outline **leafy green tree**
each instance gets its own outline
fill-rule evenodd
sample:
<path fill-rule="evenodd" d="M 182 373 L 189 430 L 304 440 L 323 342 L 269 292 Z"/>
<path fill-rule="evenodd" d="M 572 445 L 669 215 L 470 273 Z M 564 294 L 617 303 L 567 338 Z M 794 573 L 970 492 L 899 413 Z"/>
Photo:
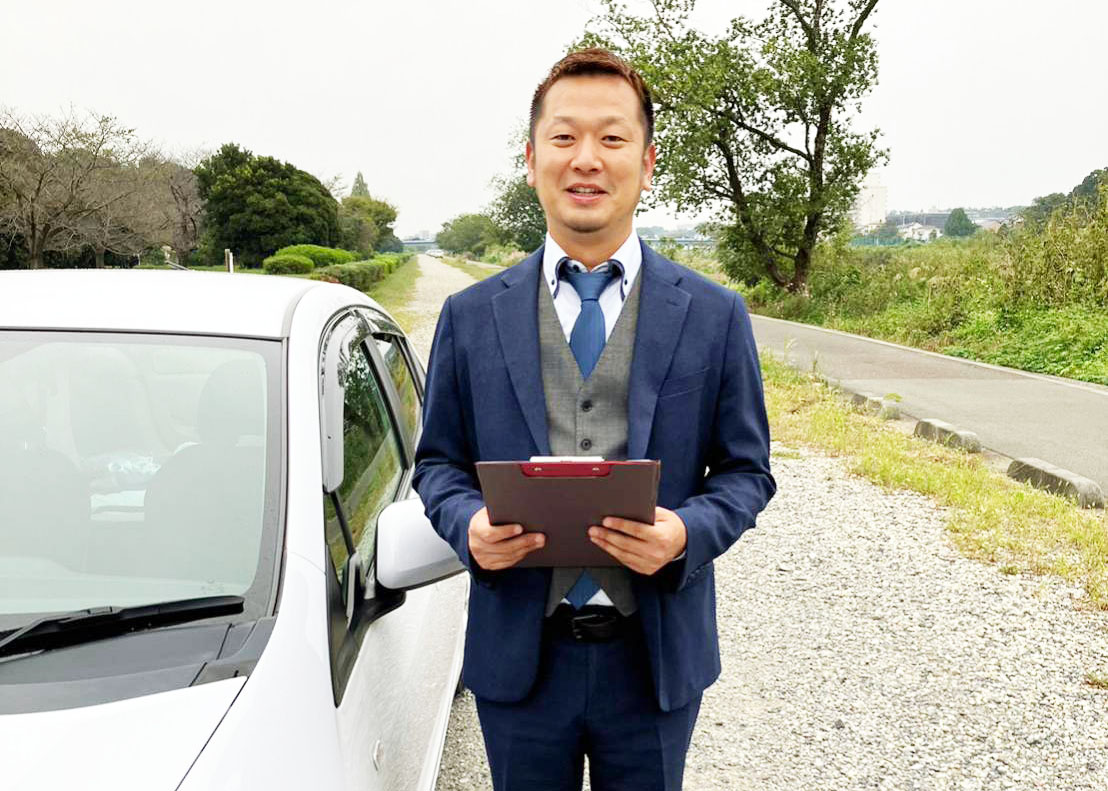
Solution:
<path fill-rule="evenodd" d="M 497 194 L 487 211 L 499 230 L 499 235 L 525 251 L 533 251 L 543 244 L 547 227 L 545 215 L 535 190 L 527 184 L 525 173 L 495 178 L 494 183 Z"/>
<path fill-rule="evenodd" d="M 438 246 L 452 253 L 468 253 L 478 257 L 484 254 L 487 247 L 502 241 L 497 225 L 488 215 L 471 213 L 460 215 L 444 224 L 442 230 L 435 236 Z"/>
<path fill-rule="evenodd" d="M 978 226 L 969 218 L 963 208 L 956 208 L 951 213 L 946 220 L 943 231 L 944 235 L 950 237 L 966 237 L 971 236 L 978 230 Z"/>
<path fill-rule="evenodd" d="M 351 196 L 358 197 L 369 197 L 370 194 L 362 173 L 358 170 L 351 191 Z"/>
<path fill-rule="evenodd" d="M 392 226 L 397 217 L 396 207 L 386 201 L 372 198 L 366 189 L 366 195 L 353 194 L 343 199 L 339 210 L 342 244 L 344 248 L 356 251 L 367 257 L 390 246 L 390 239 L 395 238 Z M 359 185 L 356 178 L 355 189 Z"/>
<path fill-rule="evenodd" d="M 269 156 L 258 156 L 230 142 L 195 167 L 199 196 L 204 202 L 206 238 L 202 247 L 210 258 L 218 261 L 224 248 L 230 248 L 244 265 L 256 266 L 272 251 L 291 244 L 318 244 L 329 247 L 338 241 L 338 204 L 317 177 Z"/>
<path fill-rule="evenodd" d="M 628 13 L 618 0 L 606 0 L 607 10 L 591 24 L 585 43 L 607 46 L 625 56 L 643 75 L 655 94 L 659 159 L 655 175 L 655 201 L 669 202 L 679 210 L 713 210 L 728 232 L 721 234 L 723 264 L 735 279 L 745 279 L 752 272 L 767 273 L 774 283 L 795 293 L 809 294 L 808 279 L 817 242 L 842 227 L 866 173 L 887 156 L 876 144 L 879 132 L 854 132 L 850 119 L 877 79 L 877 57 L 873 39 L 864 29 L 879 0 L 773 0 L 768 16 L 757 23 L 739 16 L 722 36 L 706 35 L 688 22 L 696 0 L 653 0 L 654 16 L 640 17 Z"/>
<path fill-rule="evenodd" d="M 898 242 L 900 239 L 897 224 L 891 219 L 886 219 L 886 221 L 874 231 L 872 235 L 882 244 L 889 244 Z"/>

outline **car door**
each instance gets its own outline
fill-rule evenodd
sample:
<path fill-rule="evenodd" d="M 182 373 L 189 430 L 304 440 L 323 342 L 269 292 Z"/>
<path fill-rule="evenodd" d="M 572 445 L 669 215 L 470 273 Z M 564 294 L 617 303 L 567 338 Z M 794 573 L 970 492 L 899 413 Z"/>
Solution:
<path fill-rule="evenodd" d="M 466 575 L 459 575 L 408 592 L 403 609 L 371 628 L 388 634 L 406 669 L 406 712 L 389 758 L 391 777 L 397 789 L 423 789 L 432 787 L 454 687 L 468 593 Z M 411 448 L 413 456 L 421 425 L 422 372 L 406 339 L 397 328 L 388 329 L 389 321 L 374 316 L 376 330 L 371 347 L 379 361 L 379 369 L 392 401 L 398 429 L 403 435 L 405 446 Z M 373 652 L 376 646 L 366 643 L 362 652 Z M 376 660 L 368 657 L 367 668 Z"/>
<path fill-rule="evenodd" d="M 450 665 L 460 620 L 434 611 L 436 606 L 459 612 L 453 585 L 435 584 L 406 595 L 381 588 L 375 578 L 376 520 L 384 506 L 409 495 L 415 441 L 418 433 L 422 382 L 418 366 L 412 366 L 405 340 L 397 332 L 378 332 L 371 315 L 353 311 L 333 321 L 321 348 L 321 412 L 324 416 L 323 444 L 325 480 L 324 511 L 328 559 L 328 596 L 332 675 L 340 748 L 351 789 L 409 789 L 424 784 L 429 753 L 438 747 L 436 737 L 444 716 L 441 700 L 451 682 Z"/>

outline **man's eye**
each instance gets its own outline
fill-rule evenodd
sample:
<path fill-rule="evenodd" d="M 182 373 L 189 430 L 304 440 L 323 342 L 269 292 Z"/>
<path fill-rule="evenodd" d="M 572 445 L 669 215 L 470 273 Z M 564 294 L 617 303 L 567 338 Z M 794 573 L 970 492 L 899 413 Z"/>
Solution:
<path fill-rule="evenodd" d="M 568 142 L 572 141 L 572 136 L 568 134 L 563 133 L 563 134 L 554 135 L 551 139 L 555 142 Z"/>
<path fill-rule="evenodd" d="M 616 143 L 625 142 L 625 139 L 617 135 L 608 135 L 603 139 L 607 142 L 612 142 Z"/>

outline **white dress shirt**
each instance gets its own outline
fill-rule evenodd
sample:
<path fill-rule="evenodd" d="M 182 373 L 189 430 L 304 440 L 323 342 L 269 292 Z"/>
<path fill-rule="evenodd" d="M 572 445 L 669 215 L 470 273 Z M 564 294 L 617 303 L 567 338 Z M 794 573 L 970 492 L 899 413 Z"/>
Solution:
<path fill-rule="evenodd" d="M 642 250 L 638 235 L 632 230 L 631 234 L 611 257 L 622 265 L 624 273 L 622 281 L 613 278 L 597 300 L 605 318 L 605 340 L 609 338 L 622 309 L 625 296 L 629 293 L 641 268 L 642 260 Z M 581 311 L 581 301 L 575 289 L 567 281 L 559 284 L 557 274 L 558 262 L 568 255 L 547 232 L 543 260 L 543 272 L 546 283 L 552 293 L 556 313 L 568 344 L 575 323 Z M 579 271 L 590 271 L 580 262 L 571 259 L 568 266 Z M 611 266 L 605 262 L 591 271 L 602 271 Z"/>

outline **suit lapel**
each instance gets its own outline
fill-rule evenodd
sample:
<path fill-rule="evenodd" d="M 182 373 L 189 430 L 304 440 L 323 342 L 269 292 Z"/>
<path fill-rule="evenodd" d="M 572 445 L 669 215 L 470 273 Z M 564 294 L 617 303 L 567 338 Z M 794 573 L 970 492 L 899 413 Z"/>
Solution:
<path fill-rule="evenodd" d="M 640 276 L 642 280 L 639 316 L 631 368 L 628 410 L 628 459 L 645 458 L 659 391 L 669 369 L 684 323 L 690 300 L 689 293 L 677 286 L 681 278 L 680 270 L 642 243 L 643 258 Z"/>
<path fill-rule="evenodd" d="M 545 398 L 541 375 L 537 307 L 537 299 L 543 252 L 541 248 L 527 259 L 513 267 L 500 278 L 505 289 L 492 298 L 493 314 L 501 349 L 515 394 L 539 455 L 550 455 Z"/>

